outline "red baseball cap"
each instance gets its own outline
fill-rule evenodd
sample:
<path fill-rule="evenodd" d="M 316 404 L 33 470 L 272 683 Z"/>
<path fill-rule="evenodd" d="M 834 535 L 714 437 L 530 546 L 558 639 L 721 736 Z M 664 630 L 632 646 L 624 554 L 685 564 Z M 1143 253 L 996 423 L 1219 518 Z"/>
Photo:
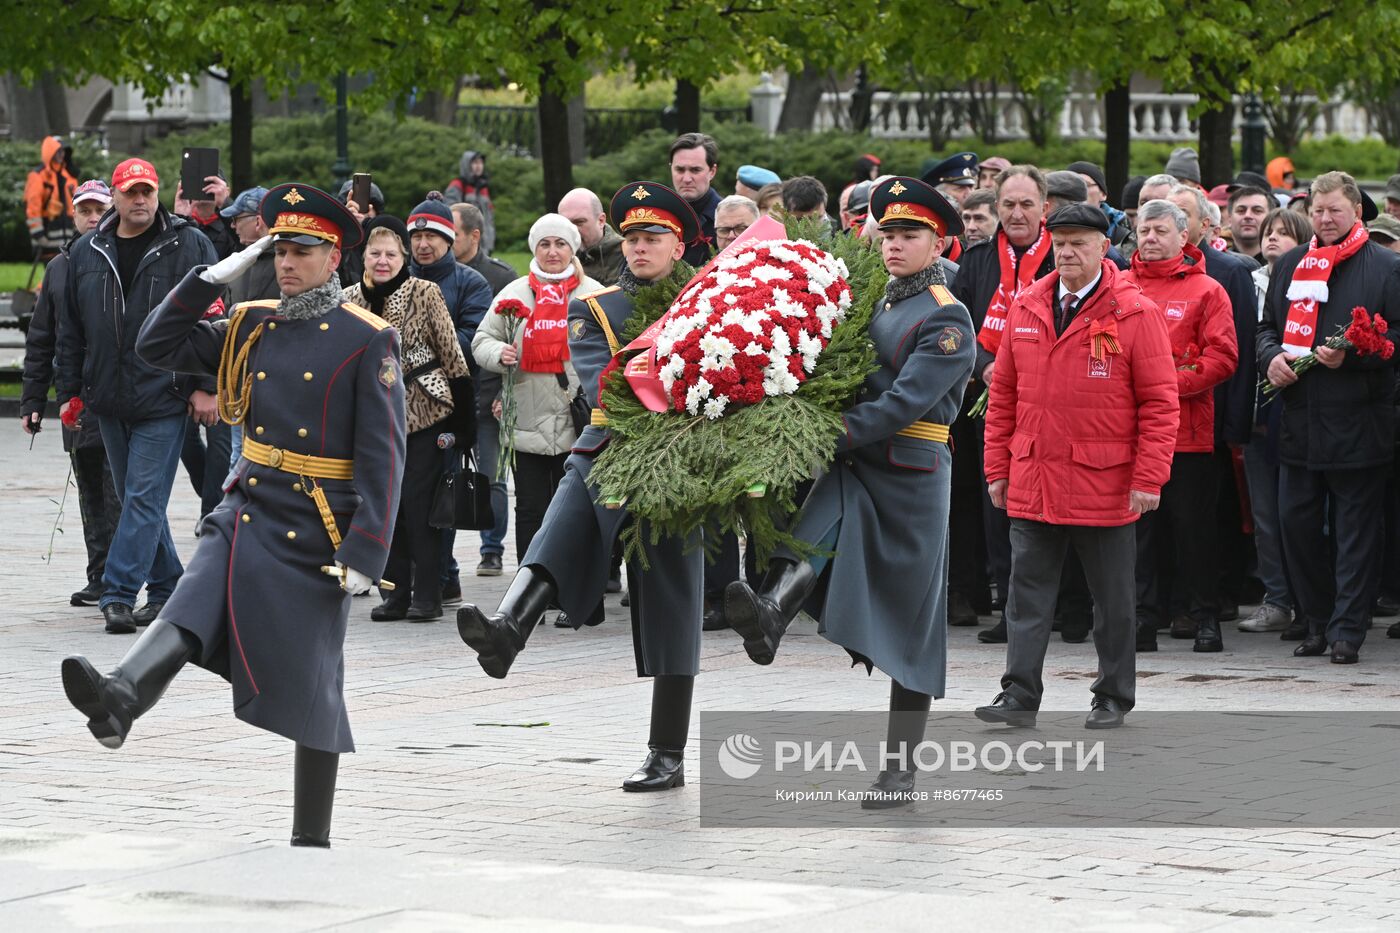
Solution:
<path fill-rule="evenodd" d="M 142 159 L 132 158 L 124 161 L 117 165 L 113 172 L 112 181 L 112 189 L 124 192 L 137 184 L 147 184 L 158 191 L 159 185 L 159 179 L 156 170 L 152 164 Z"/>

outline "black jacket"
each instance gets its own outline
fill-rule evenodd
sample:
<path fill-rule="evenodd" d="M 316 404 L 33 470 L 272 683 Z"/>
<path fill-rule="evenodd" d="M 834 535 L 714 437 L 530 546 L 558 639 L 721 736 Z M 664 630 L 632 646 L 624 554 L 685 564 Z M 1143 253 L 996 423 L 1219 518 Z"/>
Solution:
<path fill-rule="evenodd" d="M 991 239 L 967 248 L 961 255 L 957 274 L 950 287 L 953 294 L 968 310 L 971 316 L 974 334 L 980 332 L 987 310 L 999 287 L 1001 275 L 997 250 L 997 238 L 995 234 Z M 976 398 L 984 386 L 980 385 L 981 377 L 987 365 L 994 361 L 994 356 L 979 344 L 973 374 L 979 382 L 975 393 L 968 391 L 971 397 Z M 1053 249 L 1048 249 L 1035 275 L 1036 280 L 1054 271 Z"/>
<path fill-rule="evenodd" d="M 1246 257 L 1217 250 L 1202 243 L 1206 274 L 1224 288 L 1230 300 L 1238 345 L 1241 349 L 1237 368 L 1232 376 L 1215 387 L 1215 435 L 1217 444 L 1243 445 L 1250 442 L 1254 421 L 1255 394 L 1260 372 L 1248 350 L 1258 325 L 1257 298 L 1251 273 L 1256 266 Z"/>
<path fill-rule="evenodd" d="M 698 270 L 711 259 L 715 244 L 715 215 L 717 206 L 722 199 L 712 187 L 698 201 L 688 202 L 695 212 L 700 224 L 700 237 L 695 241 L 687 245 L 682 259 Z"/>
<path fill-rule="evenodd" d="M 138 332 L 147 317 L 190 269 L 218 261 L 213 245 L 195 226 L 161 208 L 156 211 L 159 231 L 137 269 L 129 295 L 124 295 L 117 272 L 116 211 L 108 211 L 95 230 L 78 239 L 71 247 L 59 333 L 57 395 L 60 404 L 80 394 L 93 413 L 135 421 L 185 414 L 189 394 L 197 388 L 214 392 L 214 379 L 196 378 L 154 368 L 138 358 L 134 348 Z"/>
<path fill-rule="evenodd" d="M 44 411 L 49 390 L 54 380 L 58 309 L 63 306 L 68 263 L 68 249 L 66 246 L 47 266 L 26 335 L 22 393 L 20 411 L 22 417 Z M 102 443 L 95 418 L 83 419 L 81 430 L 76 433 L 62 427 L 62 438 L 65 449 L 99 447 Z"/>
<path fill-rule="evenodd" d="M 1301 376 L 1298 382 L 1280 391 L 1272 404 L 1282 404 L 1278 455 L 1282 463 L 1314 469 L 1353 469 L 1391 464 L 1394 455 L 1393 405 L 1397 356 L 1388 361 L 1348 351 L 1340 368 L 1333 370 L 1318 364 Z M 1318 332 L 1313 339 L 1315 348 L 1350 322 L 1352 308 L 1363 307 L 1371 314 L 1381 314 L 1389 324 L 1389 339 L 1394 343 L 1400 323 L 1400 257 L 1371 241 L 1353 256 L 1335 268 L 1328 282 L 1329 300 L 1319 305 Z M 1289 304 L 1286 292 L 1297 264 L 1307 254 L 1307 246 L 1301 246 L 1278 258 L 1270 278 L 1263 316 L 1257 328 L 1257 364 L 1263 374 L 1274 357 L 1283 352 L 1281 338 Z"/>

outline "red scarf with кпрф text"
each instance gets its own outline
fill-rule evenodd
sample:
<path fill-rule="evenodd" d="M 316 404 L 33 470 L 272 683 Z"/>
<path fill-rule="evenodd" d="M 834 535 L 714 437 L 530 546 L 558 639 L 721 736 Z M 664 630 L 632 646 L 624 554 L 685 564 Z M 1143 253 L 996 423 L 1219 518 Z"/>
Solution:
<path fill-rule="evenodd" d="M 983 322 L 977 337 L 978 343 L 991 354 L 997 354 L 1005 328 L 1010 305 L 1020 291 L 1032 283 L 1050 245 L 1050 236 L 1042 222 L 1037 240 L 1019 258 L 1004 230 L 997 231 L 996 242 L 1000 271 L 1000 278 L 997 290 L 985 313 Z"/>
<path fill-rule="evenodd" d="M 1319 314 L 1318 305 L 1329 298 L 1328 280 L 1336 267 L 1359 251 L 1370 238 L 1364 225 L 1358 221 L 1345 237 L 1334 246 L 1319 246 L 1316 235 L 1310 242 L 1308 251 L 1295 268 L 1286 293 L 1290 303 L 1282 336 L 1282 347 L 1286 352 L 1302 356 L 1310 354 L 1316 338 Z"/>

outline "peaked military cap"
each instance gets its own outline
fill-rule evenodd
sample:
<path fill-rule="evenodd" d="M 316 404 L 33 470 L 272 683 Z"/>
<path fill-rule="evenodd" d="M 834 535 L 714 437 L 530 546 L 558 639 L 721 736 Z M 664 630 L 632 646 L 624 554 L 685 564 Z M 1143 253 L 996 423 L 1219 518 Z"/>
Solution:
<path fill-rule="evenodd" d="M 922 174 L 922 180 L 932 186 L 943 183 L 973 186 L 977 183 L 979 164 L 977 155 L 972 152 L 961 152 L 947 158 L 928 169 Z"/>
<path fill-rule="evenodd" d="M 262 200 L 259 212 L 275 242 L 291 242 L 309 246 L 326 243 L 343 248 L 353 248 L 359 244 L 363 234 L 360 226 L 354 217 L 338 199 L 310 185 L 302 183 L 286 183 L 270 189 Z"/>
<path fill-rule="evenodd" d="M 880 229 L 930 227 L 940 236 L 961 234 L 964 228 L 958 211 L 944 196 L 929 184 L 914 178 L 897 176 L 884 180 L 872 191 L 870 199 L 870 213 L 875 217 Z"/>
<path fill-rule="evenodd" d="M 651 232 L 669 232 L 678 236 L 683 243 L 691 243 L 700 237 L 700 223 L 692 207 L 677 192 L 666 186 L 646 180 L 625 184 L 614 196 L 609 207 L 609 217 L 615 229 L 624 235 L 630 230 L 643 230 Z"/>

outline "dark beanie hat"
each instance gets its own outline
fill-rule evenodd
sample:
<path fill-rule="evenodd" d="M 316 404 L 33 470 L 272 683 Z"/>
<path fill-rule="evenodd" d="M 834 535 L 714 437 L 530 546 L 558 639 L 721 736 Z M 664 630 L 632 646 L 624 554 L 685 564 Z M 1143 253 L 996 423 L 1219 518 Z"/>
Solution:
<path fill-rule="evenodd" d="M 1067 166 L 1066 170 L 1090 177 L 1099 188 L 1104 198 L 1108 196 L 1106 178 L 1101 168 L 1097 165 L 1088 161 L 1076 161 Z"/>
<path fill-rule="evenodd" d="M 1135 209 L 1138 204 L 1139 198 L 1147 176 L 1138 175 L 1130 178 L 1123 190 L 1121 200 L 1118 206 L 1124 209 Z"/>
<path fill-rule="evenodd" d="M 405 256 L 410 254 L 410 237 L 406 225 L 395 216 L 384 214 L 379 214 L 365 222 L 365 242 L 367 243 L 370 235 L 375 229 L 383 227 L 392 231 L 401 241 Z"/>
<path fill-rule="evenodd" d="M 439 234 L 451 242 L 455 242 L 455 225 L 452 213 L 439 192 L 429 192 L 427 199 L 414 208 L 407 221 L 407 227 L 412 231 L 425 230 Z"/>

